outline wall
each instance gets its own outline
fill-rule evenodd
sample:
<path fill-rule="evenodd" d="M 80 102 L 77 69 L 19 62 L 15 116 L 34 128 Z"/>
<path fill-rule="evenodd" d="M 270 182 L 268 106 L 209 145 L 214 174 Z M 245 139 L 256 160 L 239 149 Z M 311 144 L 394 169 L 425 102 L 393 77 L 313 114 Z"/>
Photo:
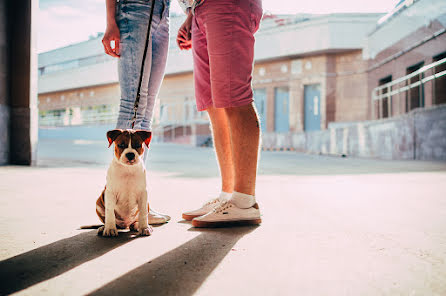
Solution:
<path fill-rule="evenodd" d="M 288 86 L 290 91 L 290 131 L 298 132 L 304 130 L 304 86 L 311 84 L 321 84 L 321 129 L 326 129 L 330 122 L 367 120 L 368 88 L 366 71 L 368 63 L 362 59 L 362 50 L 351 50 L 340 52 L 315 55 L 291 59 L 291 58 L 275 61 L 256 63 L 253 72 L 253 88 L 267 88 L 267 116 L 266 123 L 268 132 L 274 132 L 274 88 L 280 86 Z"/>
<path fill-rule="evenodd" d="M 154 117 L 155 115 L 154 123 L 159 122 L 160 118 L 160 105 L 164 105 L 164 107 L 167 112 L 163 119 L 171 122 L 178 121 L 182 121 L 185 117 L 185 111 L 184 102 L 187 101 L 193 103 L 193 108 L 189 108 L 188 112 L 195 112 L 195 98 L 193 74 L 190 72 L 176 75 L 166 75 L 160 90 L 159 97 L 156 107 Z M 190 118 L 194 114 L 188 114 Z"/>
<path fill-rule="evenodd" d="M 94 87 L 82 88 L 71 90 L 39 94 L 39 111 L 63 109 L 70 107 L 80 107 L 102 105 L 104 104 L 109 105 L 119 105 L 120 93 L 119 84 L 115 83 L 114 84 L 104 85 Z"/>
<path fill-rule="evenodd" d="M 425 109 L 416 109 L 406 114 L 388 119 L 371 121 L 344 123 L 332 123 L 327 130 L 315 132 L 278 134 L 272 133 L 265 133 L 262 138 L 263 149 L 288 149 L 317 154 L 340 155 L 398 160 L 403 159 L 432 160 L 446 160 L 446 105 L 440 105 Z"/>
<path fill-rule="evenodd" d="M 368 63 L 362 59 L 362 51 L 360 50 L 344 53 L 340 53 L 336 55 L 336 93 L 335 98 L 336 107 L 335 122 L 355 121 L 359 121 L 368 119 L 368 111 L 367 107 L 369 103 L 369 92 L 367 84 L 367 75 L 366 71 Z"/>

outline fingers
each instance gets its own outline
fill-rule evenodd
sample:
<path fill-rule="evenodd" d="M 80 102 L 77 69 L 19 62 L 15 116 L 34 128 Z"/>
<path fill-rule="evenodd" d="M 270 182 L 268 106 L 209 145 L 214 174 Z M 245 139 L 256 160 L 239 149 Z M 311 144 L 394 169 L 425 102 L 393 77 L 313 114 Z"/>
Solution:
<path fill-rule="evenodd" d="M 193 47 L 190 45 L 184 45 L 182 48 L 182 50 L 189 50 Z"/>
<path fill-rule="evenodd" d="M 177 39 L 177 44 L 181 51 L 182 50 L 187 50 L 191 48 L 192 46 L 191 42 L 189 41 L 184 41 L 180 39 Z"/>
<path fill-rule="evenodd" d="M 176 39 L 178 47 L 182 50 L 182 49 L 186 49 L 187 46 L 186 45 L 185 47 L 186 43 L 190 42 L 190 39 L 187 38 L 187 34 L 184 28 L 182 27 L 181 27 L 178 32 L 177 39 Z M 187 48 L 188 49 L 191 47 Z"/>
<path fill-rule="evenodd" d="M 191 42 L 187 41 L 184 41 L 180 39 L 177 39 L 177 43 L 179 48 L 181 49 L 179 50 L 183 50 L 186 49 L 186 50 L 191 48 Z"/>
<path fill-rule="evenodd" d="M 176 39 L 178 47 L 182 50 L 188 50 L 192 48 L 191 35 L 191 26 L 186 22 L 178 29 L 177 39 Z"/>
<path fill-rule="evenodd" d="M 182 42 L 187 42 L 190 41 L 182 36 L 177 36 L 177 40 L 180 40 Z"/>
<path fill-rule="evenodd" d="M 102 41 L 104 48 L 105 53 L 113 57 L 115 57 L 119 58 L 119 39 L 117 38 L 113 39 L 103 38 Z M 114 41 L 114 48 L 111 47 L 111 41 Z"/>
<path fill-rule="evenodd" d="M 186 42 L 181 42 L 180 45 L 180 49 L 183 50 L 188 50 L 192 48 L 192 42 L 190 41 L 184 41 Z"/>
<path fill-rule="evenodd" d="M 188 34 L 185 28 L 180 28 L 178 34 L 178 35 L 183 37 L 184 38 L 188 40 L 187 37 Z"/>
<path fill-rule="evenodd" d="M 109 55 L 110 55 L 110 52 L 111 48 L 109 44 L 109 41 L 104 38 L 103 40 L 102 38 L 102 42 L 104 49 L 105 53 Z"/>
<path fill-rule="evenodd" d="M 119 57 L 120 55 L 120 41 L 119 39 L 115 39 L 115 52 Z"/>

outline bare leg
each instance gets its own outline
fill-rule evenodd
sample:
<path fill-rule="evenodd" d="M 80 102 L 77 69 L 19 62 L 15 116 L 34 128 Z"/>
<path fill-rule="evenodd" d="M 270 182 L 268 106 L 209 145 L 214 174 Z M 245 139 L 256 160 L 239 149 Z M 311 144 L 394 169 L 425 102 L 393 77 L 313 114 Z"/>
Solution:
<path fill-rule="evenodd" d="M 258 116 L 254 107 L 253 104 L 243 106 L 239 107 L 225 108 L 229 125 L 234 169 L 234 191 L 251 195 L 255 195 L 255 188 L 257 168 L 260 132 Z"/>
<path fill-rule="evenodd" d="M 210 106 L 207 110 L 210 118 L 213 136 L 213 140 L 216 153 L 219 165 L 222 181 L 222 191 L 230 193 L 234 190 L 234 169 L 229 126 L 227 115 L 224 109 L 218 109 Z"/>
<path fill-rule="evenodd" d="M 214 109 L 209 112 L 211 119 L 213 128 L 215 145 L 222 176 L 223 182 L 229 182 L 234 185 L 233 189 L 239 193 L 233 194 L 229 203 L 223 203 L 213 209 L 215 210 L 204 215 L 196 217 L 192 220 L 193 227 L 210 227 L 244 225 L 257 225 L 261 223 L 260 212 L 257 203 L 251 204 L 256 201 L 252 197 L 241 195 L 240 193 L 252 196 L 255 196 L 255 188 L 260 137 L 260 131 L 257 113 L 253 105 L 251 104 L 245 106 L 221 109 Z M 217 115 L 222 109 L 226 116 L 221 116 L 222 121 L 216 121 Z M 230 181 L 228 175 L 224 178 L 225 169 L 233 173 L 232 177 Z M 232 154 L 232 161 L 229 159 Z M 231 148 L 229 153 L 228 146 Z M 227 164 L 231 163 L 231 167 Z"/>

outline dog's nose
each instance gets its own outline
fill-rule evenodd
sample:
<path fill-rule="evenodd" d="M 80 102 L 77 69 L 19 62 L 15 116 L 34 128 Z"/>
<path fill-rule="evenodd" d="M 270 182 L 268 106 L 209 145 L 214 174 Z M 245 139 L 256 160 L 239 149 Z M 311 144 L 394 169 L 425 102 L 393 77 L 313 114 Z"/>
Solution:
<path fill-rule="evenodd" d="M 126 156 L 128 159 L 129 160 L 133 160 L 135 158 L 135 154 L 131 152 L 130 152 L 126 154 Z"/>

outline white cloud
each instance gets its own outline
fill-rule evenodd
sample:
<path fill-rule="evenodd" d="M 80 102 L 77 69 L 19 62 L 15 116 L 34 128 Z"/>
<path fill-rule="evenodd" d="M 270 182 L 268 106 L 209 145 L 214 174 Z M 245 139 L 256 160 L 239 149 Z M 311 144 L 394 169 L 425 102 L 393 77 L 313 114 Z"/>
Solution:
<path fill-rule="evenodd" d="M 63 5 L 57 5 L 59 6 L 50 7 L 47 11 L 49 15 L 52 15 L 60 17 L 73 17 L 71 16 L 77 17 L 81 14 L 80 13 L 79 9 L 74 8 L 69 6 Z"/>
<path fill-rule="evenodd" d="M 105 30 L 105 1 L 101 0 L 100 6 L 99 1 L 95 4 L 90 0 L 88 1 L 76 1 L 76 6 L 67 4 L 67 0 L 61 3 L 54 3 L 44 9 L 40 9 L 38 16 L 37 29 L 37 46 L 38 52 L 42 52 L 82 41 L 87 40 L 89 36 Z"/>

